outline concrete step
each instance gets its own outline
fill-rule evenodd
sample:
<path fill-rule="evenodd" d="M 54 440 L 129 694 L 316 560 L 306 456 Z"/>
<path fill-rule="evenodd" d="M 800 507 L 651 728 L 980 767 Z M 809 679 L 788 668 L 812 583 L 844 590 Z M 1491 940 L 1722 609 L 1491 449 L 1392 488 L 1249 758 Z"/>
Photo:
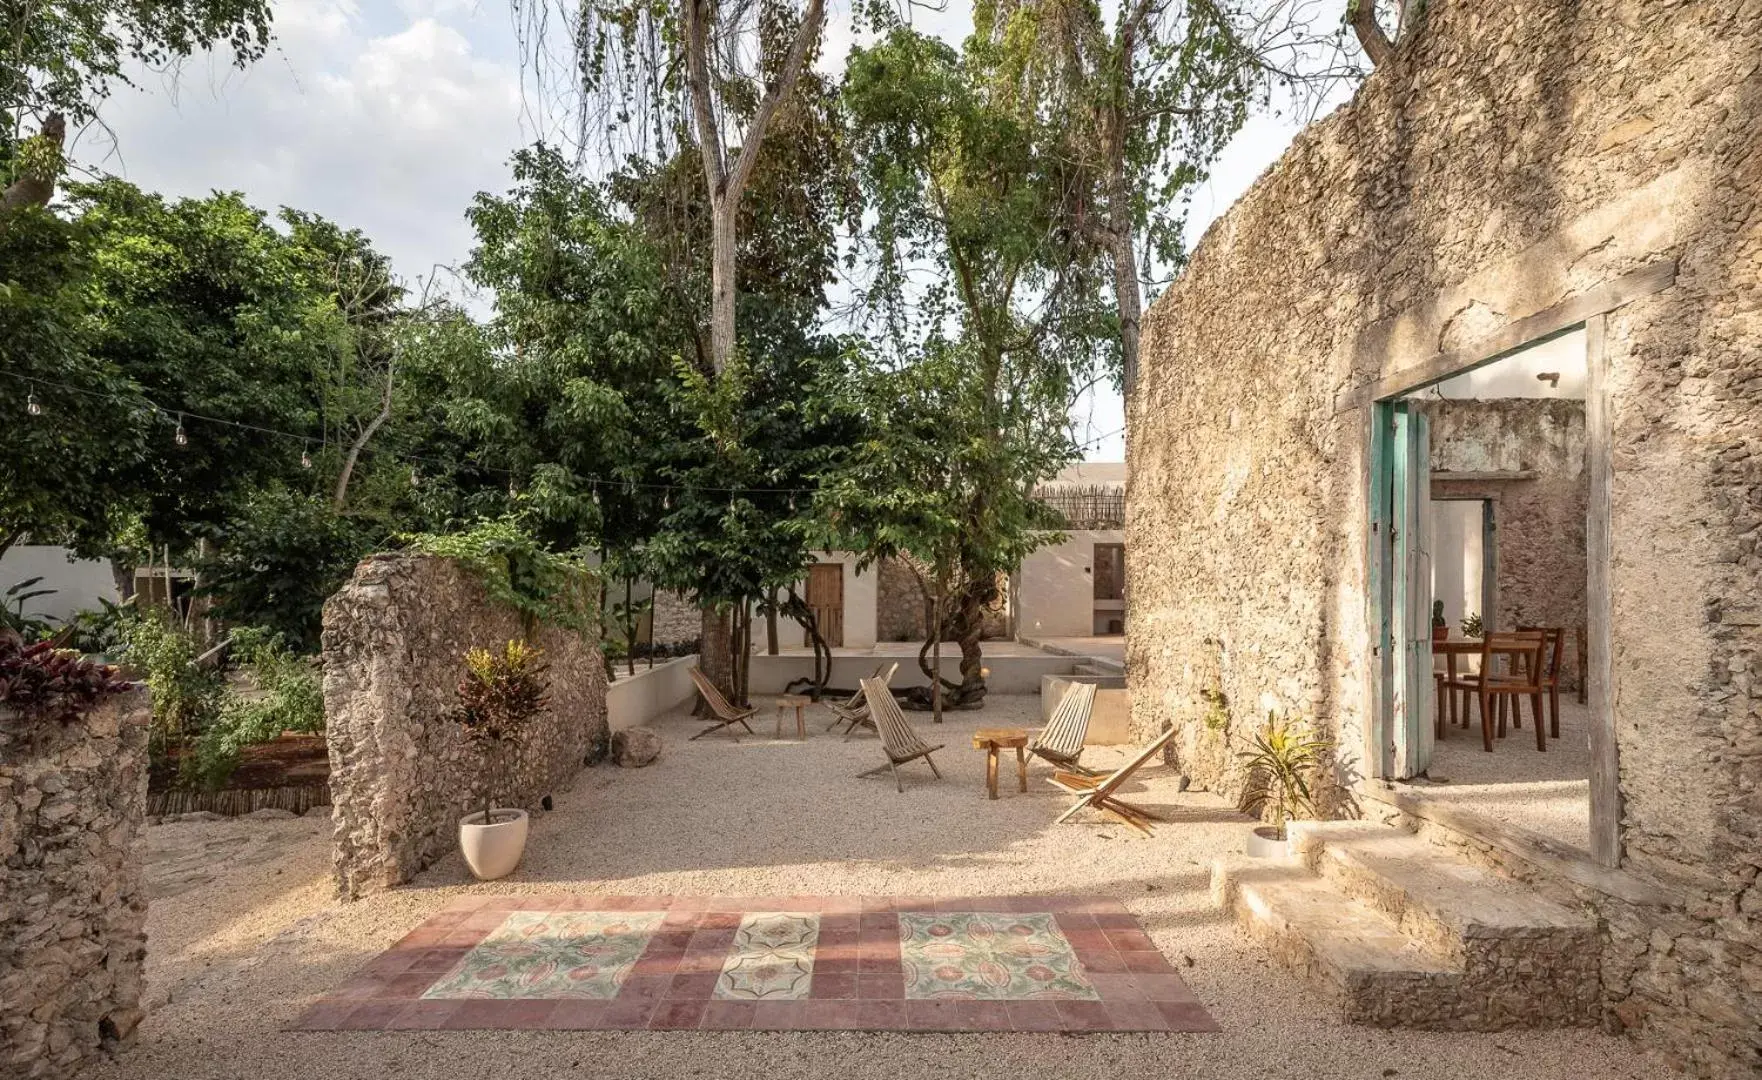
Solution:
<path fill-rule="evenodd" d="M 1504 954 L 1508 958 L 1598 950 L 1596 921 L 1545 899 L 1523 885 L 1453 856 L 1449 851 L 1403 829 L 1366 821 L 1293 822 L 1290 830 L 1293 847 L 1308 866 L 1335 883 L 1347 895 L 1388 914 L 1407 935 L 1467 966 L 1485 964 Z"/>
<path fill-rule="evenodd" d="M 1214 868 L 1214 896 L 1280 956 L 1338 994 L 1348 1021 L 1380 1025 L 1465 1031 L 1593 1025 L 1598 1017 L 1600 950 L 1596 923 L 1399 828 L 1359 822 L 1294 823 L 1291 836 L 1298 856 L 1289 860 L 1222 859 Z"/>

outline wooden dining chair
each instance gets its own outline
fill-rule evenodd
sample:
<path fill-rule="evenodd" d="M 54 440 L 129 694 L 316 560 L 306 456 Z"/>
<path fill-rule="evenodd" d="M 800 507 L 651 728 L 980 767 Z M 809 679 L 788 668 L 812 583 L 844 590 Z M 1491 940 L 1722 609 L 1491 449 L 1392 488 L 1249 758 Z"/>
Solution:
<path fill-rule="evenodd" d="M 1546 727 L 1540 722 L 1541 696 L 1546 690 L 1535 677 L 1541 670 L 1545 636 L 1539 632 L 1489 632 L 1483 637 L 1479 673 L 1459 673 L 1454 681 L 1446 680 L 1447 689 L 1473 697 L 1480 713 L 1484 750 L 1492 753 L 1496 722 L 1498 736 L 1504 738 L 1508 716 L 1521 721 L 1522 697 L 1531 696 L 1537 713 L 1538 750 L 1546 751 Z M 1498 671 L 1493 661 L 1500 656 L 1511 656 L 1513 660 L 1505 674 Z"/>
<path fill-rule="evenodd" d="M 1565 631 L 1563 627 L 1545 627 L 1519 626 L 1519 632 L 1539 632 L 1546 636 L 1543 652 L 1543 666 L 1540 677 L 1541 684 L 1546 687 L 1548 711 L 1549 736 L 1555 738 L 1560 738 L 1560 681 L 1563 663 Z M 1539 715 L 1541 703 L 1538 698 L 1537 709 Z"/>

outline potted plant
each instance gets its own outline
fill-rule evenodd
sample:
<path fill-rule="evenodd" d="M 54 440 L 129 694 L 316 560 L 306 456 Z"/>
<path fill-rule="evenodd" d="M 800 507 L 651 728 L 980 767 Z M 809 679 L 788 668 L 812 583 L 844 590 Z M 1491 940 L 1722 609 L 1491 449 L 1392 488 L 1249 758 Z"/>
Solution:
<path fill-rule="evenodd" d="M 465 655 L 467 673 L 458 690 L 460 706 L 453 716 L 485 758 L 484 808 L 460 819 L 460 848 L 468 866 L 479 880 L 493 880 L 510 874 L 519 864 L 528 834 L 529 820 L 525 809 L 497 807 L 494 798 L 505 779 L 508 753 L 518 749 L 527 723 L 547 705 L 548 682 L 542 651 L 520 640 L 509 640 L 501 650 L 473 649 Z"/>
<path fill-rule="evenodd" d="M 1478 612 L 1469 614 L 1461 621 L 1461 631 L 1466 638 L 1479 639 L 1484 635 L 1484 626 L 1481 616 Z"/>
<path fill-rule="evenodd" d="M 1449 627 L 1444 615 L 1444 604 L 1442 600 L 1434 600 L 1431 619 L 1432 640 L 1436 642 L 1448 640 Z"/>
<path fill-rule="evenodd" d="M 1263 819 L 1270 808 L 1272 823 L 1256 827 L 1247 841 L 1247 854 L 1259 858 L 1283 857 L 1290 854 L 1286 826 L 1291 819 L 1314 816 L 1315 810 L 1308 776 L 1319 766 L 1328 743 L 1314 736 L 1306 724 L 1269 712 L 1266 726 L 1253 736 L 1251 749 L 1237 753 L 1238 759 L 1248 771 L 1248 779 L 1238 806 L 1242 811 Z"/>

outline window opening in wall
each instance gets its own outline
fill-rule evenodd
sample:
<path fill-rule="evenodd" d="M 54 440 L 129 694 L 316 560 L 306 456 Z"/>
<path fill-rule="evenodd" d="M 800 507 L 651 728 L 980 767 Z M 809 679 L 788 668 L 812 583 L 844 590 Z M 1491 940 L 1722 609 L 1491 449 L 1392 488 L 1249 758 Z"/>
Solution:
<path fill-rule="evenodd" d="M 1123 634 L 1125 574 L 1124 547 L 1123 543 L 1095 543 L 1093 550 L 1093 633 L 1099 636 Z"/>

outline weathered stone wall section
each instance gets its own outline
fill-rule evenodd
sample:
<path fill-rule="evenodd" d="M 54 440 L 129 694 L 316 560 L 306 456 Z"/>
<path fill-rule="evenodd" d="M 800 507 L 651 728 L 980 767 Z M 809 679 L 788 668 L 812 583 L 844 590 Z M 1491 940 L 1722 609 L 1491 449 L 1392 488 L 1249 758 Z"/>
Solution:
<path fill-rule="evenodd" d="M 923 592 L 910 566 L 903 559 L 885 558 L 877 562 L 877 641 L 922 641 L 927 634 L 929 618 Z"/>
<path fill-rule="evenodd" d="M 1423 401 L 1432 426 L 1433 498 L 1492 499 L 1496 524 L 1496 629 L 1511 629 L 1521 625 L 1560 627 L 1566 631 L 1562 657 L 1562 686 L 1577 689 L 1580 680 L 1575 632 L 1587 625 L 1587 556 L 1586 523 L 1589 481 L 1585 468 L 1586 440 L 1584 402 L 1575 400 L 1515 399 Z M 1522 480 L 1444 479 L 1440 473 L 1498 473 L 1533 474 Z"/>
<path fill-rule="evenodd" d="M 1628 917 L 1604 904 L 1604 1016 L 1704 1077 L 1762 1074 L 1762 781 L 1762 243 L 1762 0 L 1518 0 L 1505 4 L 1433 0 L 1421 27 L 1344 108 L 1309 130 L 1204 239 L 1183 275 L 1146 315 L 1142 375 L 1133 399 L 1127 557 L 1134 602 L 1128 646 L 1137 732 L 1180 724 L 1177 758 L 1198 783 L 1229 791 L 1238 783 L 1232 752 L 1270 707 L 1311 714 L 1336 738 L 1341 783 L 1365 775 L 1370 633 L 1365 600 L 1364 409 L 1337 411 L 1337 396 L 1647 267 L 1674 261 L 1675 285 L 1611 311 L 1605 323 L 1613 467 L 1611 562 L 1614 722 L 1620 757 L 1622 869 L 1685 897 L 1681 918 Z M 1212 669 L 1230 705 L 1225 723 L 1208 727 L 1203 689 Z"/>
<path fill-rule="evenodd" d="M 345 899 L 403 883 L 456 847 L 457 820 L 482 805 L 487 783 L 482 757 L 447 716 L 456 707 L 465 651 L 475 647 L 493 648 L 525 634 L 519 614 L 489 599 L 482 585 L 457 563 L 435 557 L 379 554 L 361 562 L 351 580 L 326 603 L 324 617 L 324 690 L 333 800 L 335 877 L 338 894 Z M 538 810 L 543 797 L 566 789 L 591 754 L 602 752 L 608 740 L 605 671 L 597 645 L 574 631 L 540 626 L 533 640 L 545 652 L 551 685 L 549 707 L 529 724 L 523 745 L 508 763 L 496 796 L 498 805 Z"/>
<path fill-rule="evenodd" d="M 111 699 L 72 723 L 26 727 L 0 710 L 0 1076 L 24 1078 L 74 1077 L 96 1058 L 129 1042 L 140 1019 L 147 904 L 139 847 L 147 802 L 147 705 L 145 693 L 135 692 Z"/>
<path fill-rule="evenodd" d="M 686 597 L 678 592 L 657 589 L 653 595 L 652 617 L 653 641 L 658 645 L 676 645 L 697 640 L 702 634 L 702 611 Z"/>

